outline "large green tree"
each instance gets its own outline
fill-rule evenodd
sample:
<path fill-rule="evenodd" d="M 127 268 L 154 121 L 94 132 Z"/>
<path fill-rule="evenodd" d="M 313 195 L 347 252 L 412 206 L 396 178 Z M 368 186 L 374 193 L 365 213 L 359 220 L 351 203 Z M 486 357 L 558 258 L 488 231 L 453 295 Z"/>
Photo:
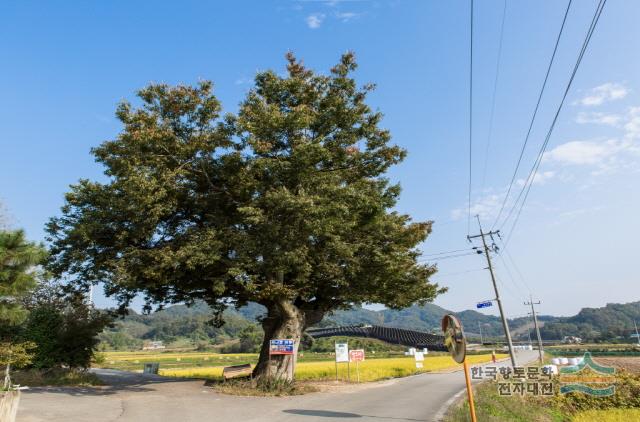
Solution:
<path fill-rule="evenodd" d="M 118 137 L 93 150 L 96 159 L 106 167 L 107 184 L 81 180 L 67 195 L 62 214 L 48 223 L 53 257 L 51 268 L 57 275 L 68 274 L 85 290 L 89 283 L 104 282 L 106 293 L 118 299 L 123 310 L 136 294 L 143 293 L 148 305 L 205 300 L 219 316 L 226 306 L 258 302 L 269 310 L 262 322 L 265 335 L 255 375 L 292 379 L 296 355 L 268 359 L 268 341 L 275 338 L 293 338 L 297 347 L 305 328 L 320 321 L 325 313 L 363 303 L 381 303 L 395 309 L 432 300 L 442 289 L 428 280 L 436 268 L 419 263 L 417 246 L 431 231 L 431 222 L 412 222 L 410 218 L 393 210 L 401 190 L 384 176 L 389 167 L 403 160 L 406 152 L 390 143 L 390 133 L 380 127 L 381 113 L 372 111 L 365 101 L 373 86 L 358 87 L 351 74 L 357 66 L 352 54 L 345 54 L 328 75 L 314 73 L 289 54 L 286 77 L 269 70 L 256 75 L 255 84 L 235 115 L 221 116 L 221 107 L 208 81 L 193 87 L 152 85 L 138 92 L 142 104 L 137 109 L 124 102 L 116 112 L 124 127 Z"/>

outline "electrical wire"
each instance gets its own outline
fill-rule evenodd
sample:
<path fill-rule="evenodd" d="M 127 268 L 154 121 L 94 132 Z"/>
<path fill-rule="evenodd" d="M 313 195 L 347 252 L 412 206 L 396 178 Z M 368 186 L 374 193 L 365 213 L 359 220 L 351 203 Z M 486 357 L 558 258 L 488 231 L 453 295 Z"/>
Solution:
<path fill-rule="evenodd" d="M 549 142 L 552 133 L 554 129 L 563 106 L 574 79 L 596 27 L 607 0 L 600 0 L 595 12 L 590 26 L 588 30 L 579 55 L 576 62 L 570 78 L 567 84 L 561 101 L 558 107 L 553 120 L 546 136 L 535 163 L 527 178 L 528 186 L 526 182 L 519 196 L 526 191 L 515 219 L 505 242 L 505 246 L 508 244 L 517 224 L 529 194 L 539 167 Z M 517 200 L 512 209 L 513 210 L 517 205 Z"/>
<path fill-rule="evenodd" d="M 493 89 L 490 114 L 489 125 L 487 140 L 485 151 L 485 156 L 481 189 L 482 192 L 485 186 L 487 169 L 493 129 L 494 116 L 496 99 L 496 95 L 500 71 L 499 73 L 502 53 L 504 29 L 507 5 L 507 1 L 504 0 L 500 33 L 498 51 Z"/>
<path fill-rule="evenodd" d="M 472 108 L 473 110 L 473 10 L 474 0 L 470 0 L 470 56 L 469 79 L 469 164 L 468 197 L 468 228 L 467 233 L 470 234 L 471 214 L 471 199 L 472 177 L 472 139 L 473 117 Z"/>
<path fill-rule="evenodd" d="M 550 59 L 542 86 L 540 91 L 538 97 L 526 136 L 520 152 L 519 157 L 510 182 L 504 199 L 495 221 L 491 229 L 495 228 L 503 213 L 518 173 L 527 144 L 531 133 L 548 80 L 552 66 L 554 62 L 558 48 L 563 32 L 567 18 L 572 2 L 572 0 L 569 0 L 560 29 L 558 33 L 552 55 Z"/>
<path fill-rule="evenodd" d="M 470 252 L 470 249 L 468 248 L 464 248 L 466 249 L 461 249 L 436 253 L 425 254 L 420 257 L 424 257 L 441 255 L 446 255 L 461 252 Z"/>
<path fill-rule="evenodd" d="M 480 269 L 475 269 L 463 271 L 448 273 L 441 274 L 437 273 L 433 275 L 436 277 L 446 277 L 453 276 L 470 273 L 475 272 L 477 272 L 486 270 L 486 268 L 478 268 Z"/>
<path fill-rule="evenodd" d="M 435 261 L 439 261 L 449 259 L 462 257 L 475 255 L 478 253 L 474 252 L 472 253 L 468 253 L 452 255 L 440 257 L 433 258 L 432 260 Z M 420 263 L 428 261 L 432 261 L 429 259 L 422 259 L 417 261 Z"/>

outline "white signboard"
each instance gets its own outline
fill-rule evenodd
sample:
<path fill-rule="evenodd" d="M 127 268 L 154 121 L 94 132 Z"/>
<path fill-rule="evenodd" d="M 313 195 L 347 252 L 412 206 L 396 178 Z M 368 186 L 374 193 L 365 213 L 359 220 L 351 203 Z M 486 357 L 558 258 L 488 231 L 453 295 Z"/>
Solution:
<path fill-rule="evenodd" d="M 349 362 L 349 357 L 348 344 L 346 343 L 336 343 L 335 346 L 335 354 L 336 362 Z"/>
<path fill-rule="evenodd" d="M 416 351 L 414 354 L 415 360 L 416 362 L 420 362 L 424 361 L 424 353 L 422 352 Z"/>

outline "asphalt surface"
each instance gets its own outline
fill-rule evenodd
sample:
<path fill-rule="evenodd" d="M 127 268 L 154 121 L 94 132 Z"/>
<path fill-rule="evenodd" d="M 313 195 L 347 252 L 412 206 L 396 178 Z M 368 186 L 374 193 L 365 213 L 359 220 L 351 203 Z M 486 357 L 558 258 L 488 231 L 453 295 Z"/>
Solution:
<path fill-rule="evenodd" d="M 168 421 L 188 422 L 211 421 L 299 421 L 303 422 L 362 421 L 390 422 L 405 421 L 432 421 L 439 420 L 448 406 L 464 392 L 465 381 L 462 371 L 447 373 L 423 374 L 405 378 L 375 383 L 366 383 L 335 392 L 314 393 L 300 396 L 278 398 L 229 396 L 215 393 L 201 381 L 176 379 L 111 370 L 95 370 L 109 386 L 98 388 L 34 388 L 23 392 L 17 422 L 145 422 Z M 536 360 L 537 351 L 519 351 L 518 358 L 520 364 Z"/>

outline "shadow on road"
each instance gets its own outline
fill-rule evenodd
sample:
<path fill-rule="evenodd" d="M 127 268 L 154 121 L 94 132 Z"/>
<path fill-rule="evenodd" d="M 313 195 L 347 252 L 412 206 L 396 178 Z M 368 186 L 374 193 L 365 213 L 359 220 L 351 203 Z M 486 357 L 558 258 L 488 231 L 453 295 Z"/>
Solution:
<path fill-rule="evenodd" d="M 191 379 L 168 377 L 164 377 L 157 375 L 135 373 L 123 371 L 100 369 L 90 370 L 97 375 L 106 385 L 102 386 L 88 387 L 35 387 L 25 391 L 28 394 L 59 394 L 75 396 L 100 396 L 111 395 L 126 392 L 146 392 L 156 390 L 152 386 L 190 381 L 195 381 Z"/>
<path fill-rule="evenodd" d="M 360 418 L 363 416 L 358 414 L 353 413 L 318 410 L 291 409 L 286 409 L 288 410 L 283 410 L 284 413 L 288 413 L 293 414 L 304 416 L 317 416 L 321 417 L 344 418 Z"/>
<path fill-rule="evenodd" d="M 340 412 L 323 410 L 301 409 L 287 409 L 282 412 L 303 416 L 323 417 L 332 418 L 360 418 L 364 417 L 371 418 L 376 418 L 388 420 L 412 421 L 419 422 L 424 422 L 427 420 L 421 419 L 416 419 L 397 417 L 366 415 L 359 414 L 346 412 Z"/>

